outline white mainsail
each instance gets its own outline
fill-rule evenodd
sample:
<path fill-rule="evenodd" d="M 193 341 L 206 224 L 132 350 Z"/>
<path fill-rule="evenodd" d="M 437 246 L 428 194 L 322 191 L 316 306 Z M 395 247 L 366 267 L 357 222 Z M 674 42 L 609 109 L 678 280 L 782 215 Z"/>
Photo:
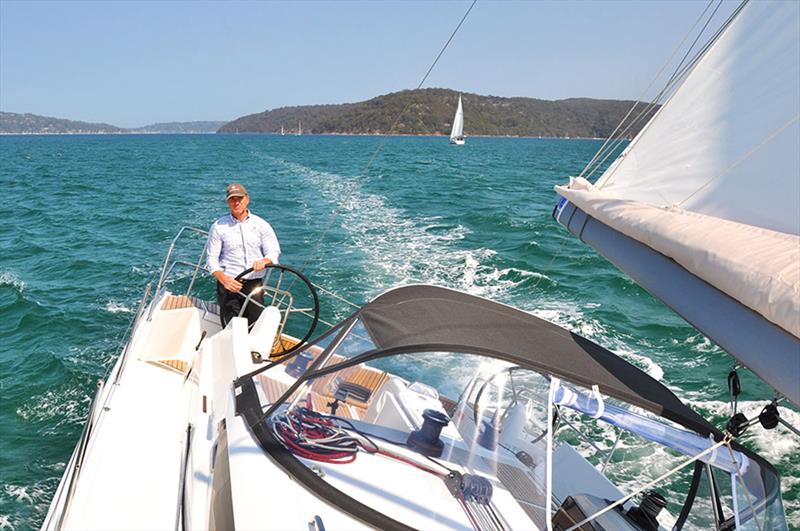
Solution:
<path fill-rule="evenodd" d="M 783 2 L 749 2 L 699 61 L 684 82 L 594 186 L 583 179 L 576 179 L 568 186 L 556 187 L 559 194 L 591 217 L 678 263 L 681 267 L 789 334 L 777 342 L 785 346 L 782 352 L 756 352 L 709 332 L 698 317 L 688 319 L 749 367 L 758 366 L 756 373 L 795 403 L 800 402 L 800 262 L 800 60 L 800 3 L 791 0 Z"/>
<path fill-rule="evenodd" d="M 450 136 L 451 143 L 463 143 L 464 141 L 463 129 L 464 121 L 462 103 L 461 97 L 459 94 L 458 106 L 456 111 Z"/>

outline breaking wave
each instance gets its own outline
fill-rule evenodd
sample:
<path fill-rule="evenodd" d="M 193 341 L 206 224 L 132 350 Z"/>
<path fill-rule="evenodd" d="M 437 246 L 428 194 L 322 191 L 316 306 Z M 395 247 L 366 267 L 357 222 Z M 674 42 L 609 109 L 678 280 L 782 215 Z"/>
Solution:
<path fill-rule="evenodd" d="M 132 309 L 121 303 L 111 300 L 106 303 L 105 308 L 107 312 L 116 314 L 117 313 L 132 313 L 133 311 Z"/>
<path fill-rule="evenodd" d="M 6 271 L 0 273 L 0 286 L 4 285 L 9 286 L 15 289 L 18 293 L 22 293 L 26 287 L 26 283 L 20 279 L 17 275 L 11 272 Z"/>

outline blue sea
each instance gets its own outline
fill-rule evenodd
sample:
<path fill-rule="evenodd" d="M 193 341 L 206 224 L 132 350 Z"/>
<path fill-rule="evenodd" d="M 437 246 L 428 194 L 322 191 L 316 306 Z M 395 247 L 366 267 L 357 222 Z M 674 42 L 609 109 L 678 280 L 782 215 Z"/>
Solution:
<path fill-rule="evenodd" d="M 730 357 L 555 223 L 551 216 L 555 198 L 553 186 L 578 173 L 602 143 L 594 140 L 470 138 L 462 149 L 449 146 L 446 138 L 235 135 L 102 135 L 94 136 L 0 136 L 0 508 L 0 529 L 34 529 L 40 525 L 80 432 L 96 381 L 105 375 L 119 352 L 120 342 L 147 284 L 159 270 L 171 240 L 182 225 L 206 228 L 225 211 L 224 188 L 229 181 L 243 182 L 252 194 L 251 210 L 270 221 L 281 240 L 283 263 L 301 268 L 318 285 L 358 304 L 395 285 L 422 282 L 448 286 L 510 304 L 578 332 L 619 354 L 671 388 L 677 395 L 722 428 L 730 411 L 726 379 L 732 364 Z M 759 427 L 744 435 L 744 442 L 777 466 L 783 476 L 784 499 L 791 523 L 800 528 L 800 443 L 781 428 L 766 433 Z M 771 394 L 763 384 L 745 374 L 740 408 L 750 415 L 758 412 Z M 634 486 L 644 471 L 658 467 L 661 453 L 643 452 L 620 475 Z M 334 300 L 325 304 L 323 319 L 334 323 L 352 310 Z M 800 426 L 800 413 L 782 408 L 783 417 Z M 443 379 L 452 368 L 445 363 L 439 370 Z"/>

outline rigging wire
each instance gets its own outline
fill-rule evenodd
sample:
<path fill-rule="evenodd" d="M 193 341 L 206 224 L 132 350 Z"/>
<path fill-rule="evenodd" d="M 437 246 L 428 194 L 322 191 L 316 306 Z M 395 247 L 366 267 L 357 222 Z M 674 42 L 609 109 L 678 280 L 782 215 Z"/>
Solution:
<path fill-rule="evenodd" d="M 596 163 L 589 175 L 595 172 L 608 157 L 623 141 L 626 134 L 648 116 L 648 114 L 656 105 L 660 105 L 666 94 L 670 94 L 673 87 L 682 81 L 727 26 L 741 8 L 748 0 L 744 1 L 722 26 L 710 37 L 706 43 L 684 67 L 683 64 L 714 17 L 721 4 L 720 0 L 693 42 L 688 48 L 672 75 L 665 84 L 664 88 L 658 93 L 650 103 L 620 134 L 614 145 L 607 149 L 605 156 L 601 161 Z M 690 34 L 702 18 L 713 0 L 711 1 L 698 20 L 689 31 Z"/>
<path fill-rule="evenodd" d="M 702 56 L 707 46 L 705 46 L 698 52 L 694 56 L 684 68 L 684 64 L 694 48 L 713 19 L 722 4 L 722 0 L 718 0 L 717 6 L 710 15 L 679 63 L 663 88 L 653 99 L 626 127 L 619 135 L 613 144 L 607 149 L 604 158 L 596 163 L 589 174 L 584 177 L 588 180 L 594 172 L 598 170 L 614 151 L 618 148 L 625 138 L 625 135 L 647 118 L 653 117 L 649 113 L 664 100 L 665 95 L 669 94 L 673 87 L 683 80 L 685 76 Z M 690 34 L 715 0 L 710 0 L 709 4 L 689 31 Z M 716 34 L 708 41 L 713 42 L 716 38 Z M 679 47 L 685 42 L 686 37 L 680 42 Z"/>
<path fill-rule="evenodd" d="M 679 64 L 675 72 L 668 82 L 664 89 L 659 93 L 658 98 L 672 90 L 673 86 L 684 81 L 691 71 L 705 55 L 708 50 L 720 37 L 738 15 L 749 0 L 743 0 L 728 18 L 706 42 L 701 49 L 697 51 L 692 60 L 681 69 Z M 617 168 L 613 168 L 608 178 L 599 186 L 600 190 L 612 182 L 612 178 Z M 627 148 L 629 150 L 636 144 L 641 137 L 641 133 Z M 706 27 L 716 12 L 716 8 L 706 24 Z M 674 91 L 670 97 L 674 96 Z M 704 25 L 703 31 L 706 29 Z M 669 98 L 665 104 L 669 102 Z"/>
<path fill-rule="evenodd" d="M 314 245 L 309 252 L 307 257 L 299 269 L 302 274 L 311 260 L 315 255 L 325 237 L 332 227 L 344 207 L 349 201 L 356 189 L 356 187 L 366 176 L 374 162 L 402 117 L 413 103 L 408 101 L 403 109 L 399 112 L 364 168 L 356 179 L 352 183 L 351 189 L 339 203 L 332 214 L 329 222 Z M 415 90 L 420 89 L 431 73 L 463 24 L 478 0 L 473 0 L 461 19 L 444 44 L 417 86 Z M 357 305 L 350 303 L 353 307 Z"/>
<path fill-rule="evenodd" d="M 677 46 L 676 46 L 671 54 L 644 90 L 639 98 L 634 103 L 631 108 L 612 132 L 595 155 L 589 162 L 578 177 L 583 177 L 588 168 L 595 162 L 608 143 L 614 136 L 625 121 L 630 115 L 636 107 L 641 99 L 649 90 L 669 64 L 697 25 L 703 17 L 714 0 L 709 0 L 709 2 L 704 10 Z"/>

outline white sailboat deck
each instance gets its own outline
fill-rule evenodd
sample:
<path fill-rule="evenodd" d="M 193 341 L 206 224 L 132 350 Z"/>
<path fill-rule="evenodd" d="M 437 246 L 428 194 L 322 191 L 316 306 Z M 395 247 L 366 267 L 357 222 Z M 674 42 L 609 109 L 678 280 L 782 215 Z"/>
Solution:
<path fill-rule="evenodd" d="M 152 363 L 134 362 L 127 366 L 125 376 L 113 390 L 113 394 L 95 429 L 97 434 L 87 451 L 93 456 L 84 464 L 65 528 L 79 530 L 120 528 L 154 530 L 173 528 L 176 520 L 176 505 L 185 419 L 183 394 L 183 374 Z"/>

